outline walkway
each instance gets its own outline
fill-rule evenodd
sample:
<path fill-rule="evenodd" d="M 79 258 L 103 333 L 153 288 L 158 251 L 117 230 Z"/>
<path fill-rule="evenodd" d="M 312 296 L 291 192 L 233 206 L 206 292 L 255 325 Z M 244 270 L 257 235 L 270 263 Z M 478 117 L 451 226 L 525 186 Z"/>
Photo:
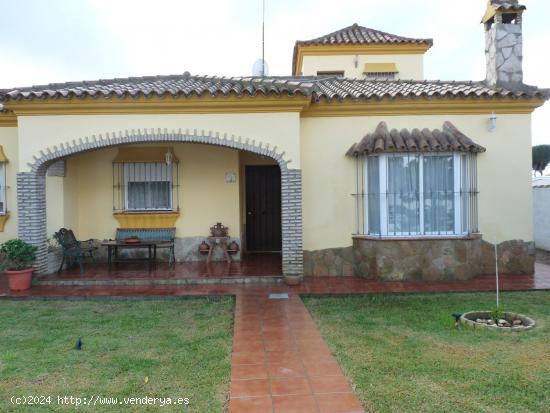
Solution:
<path fill-rule="evenodd" d="M 242 294 L 237 296 L 233 345 L 229 413 L 359 413 L 364 411 L 311 317 L 298 295 L 292 294 L 272 294 L 248 295 Z"/>

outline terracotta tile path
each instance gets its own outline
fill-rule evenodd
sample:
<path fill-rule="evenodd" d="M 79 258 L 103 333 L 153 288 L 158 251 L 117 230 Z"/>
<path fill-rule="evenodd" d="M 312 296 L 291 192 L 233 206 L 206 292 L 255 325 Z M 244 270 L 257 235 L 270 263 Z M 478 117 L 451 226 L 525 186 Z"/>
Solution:
<path fill-rule="evenodd" d="M 322 337 L 313 320 L 298 295 L 288 293 L 288 298 L 272 298 L 267 294 L 241 294 L 237 296 L 235 316 L 229 409 L 229 413 L 286 413 L 290 412 L 303 413 L 358 413 L 364 411 L 346 378 Z"/>

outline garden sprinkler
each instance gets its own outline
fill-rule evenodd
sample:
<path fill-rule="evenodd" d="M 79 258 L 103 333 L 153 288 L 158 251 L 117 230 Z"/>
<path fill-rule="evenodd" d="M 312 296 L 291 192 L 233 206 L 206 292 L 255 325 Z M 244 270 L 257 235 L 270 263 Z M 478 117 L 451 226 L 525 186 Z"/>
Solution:
<path fill-rule="evenodd" d="M 460 321 L 460 319 L 463 314 L 461 313 L 453 313 L 452 316 L 454 317 L 455 321 L 455 328 L 458 328 Z"/>
<path fill-rule="evenodd" d="M 83 343 L 81 339 L 81 338 L 80 336 L 76 342 L 75 349 L 81 351 L 82 349 Z"/>
<path fill-rule="evenodd" d="M 497 243 L 495 239 L 494 249 L 495 259 L 495 264 L 496 284 L 496 305 L 498 309 L 499 307 L 499 277 L 498 260 L 498 256 Z"/>

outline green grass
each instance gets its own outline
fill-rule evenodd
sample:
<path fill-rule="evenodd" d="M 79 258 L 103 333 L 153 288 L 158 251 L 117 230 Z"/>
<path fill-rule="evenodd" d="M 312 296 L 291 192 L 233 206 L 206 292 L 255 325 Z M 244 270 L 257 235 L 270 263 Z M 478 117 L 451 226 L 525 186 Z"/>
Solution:
<path fill-rule="evenodd" d="M 368 411 L 379 412 L 550 412 L 550 292 L 518 292 L 501 294 L 505 310 L 519 312 L 534 318 L 538 325 L 534 330 L 522 333 L 506 333 L 466 328 L 455 329 L 451 313 L 488 309 L 494 307 L 494 294 L 371 295 L 367 296 L 321 298 L 309 297 L 303 300 L 312 313 L 326 339 L 352 382 L 359 397 Z"/>
<path fill-rule="evenodd" d="M 59 411 L 120 412 L 221 412 L 223 408 L 229 385 L 233 314 L 233 298 L 214 299 L 197 298 L 184 300 L 82 300 L 78 301 L 48 300 L 0 301 L 0 412 L 55 412 Z M 57 406 L 57 395 L 87 397 L 94 395 L 109 397 L 156 397 L 189 398 L 189 406 L 154 407 L 150 406 L 82 407 Z M 25 396 L 52 395 L 51 406 L 15 406 L 10 403 L 11 396 Z M 81 352 L 74 349 L 77 337 L 81 337 L 85 348 Z"/>

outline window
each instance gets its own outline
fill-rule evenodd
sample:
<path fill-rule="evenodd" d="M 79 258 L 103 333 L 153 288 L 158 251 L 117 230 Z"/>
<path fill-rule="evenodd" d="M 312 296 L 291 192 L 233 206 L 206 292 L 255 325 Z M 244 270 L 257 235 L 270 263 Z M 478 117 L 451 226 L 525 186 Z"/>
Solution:
<path fill-rule="evenodd" d="M 133 211 L 146 210 L 172 210 L 172 166 L 165 163 L 155 162 L 157 163 L 124 163 L 124 171 L 123 171 L 125 187 L 125 210 Z"/>
<path fill-rule="evenodd" d="M 477 232 L 477 195 L 475 155 L 458 153 L 402 153 L 398 154 L 372 155 L 363 157 L 362 178 L 363 192 L 358 210 L 363 212 L 358 214 L 358 233 L 383 236 L 431 236 L 460 235 Z"/>
<path fill-rule="evenodd" d="M 317 71 L 317 76 L 329 76 L 344 77 L 344 71 Z"/>
<path fill-rule="evenodd" d="M 365 79 L 368 80 L 397 80 L 398 76 L 397 77 L 398 73 L 394 72 L 366 72 L 365 75 Z"/>
<path fill-rule="evenodd" d="M 113 162 L 113 210 L 126 212 L 149 211 L 170 211 L 179 210 L 179 186 L 178 173 L 179 161 L 175 156 L 172 148 L 147 146 L 149 147 L 121 147 Z"/>
<path fill-rule="evenodd" d="M 366 63 L 363 71 L 366 80 L 397 80 L 399 72 L 395 63 Z"/>
<path fill-rule="evenodd" d="M 6 162 L 0 162 L 0 215 L 3 215 L 7 213 L 6 196 Z"/>

